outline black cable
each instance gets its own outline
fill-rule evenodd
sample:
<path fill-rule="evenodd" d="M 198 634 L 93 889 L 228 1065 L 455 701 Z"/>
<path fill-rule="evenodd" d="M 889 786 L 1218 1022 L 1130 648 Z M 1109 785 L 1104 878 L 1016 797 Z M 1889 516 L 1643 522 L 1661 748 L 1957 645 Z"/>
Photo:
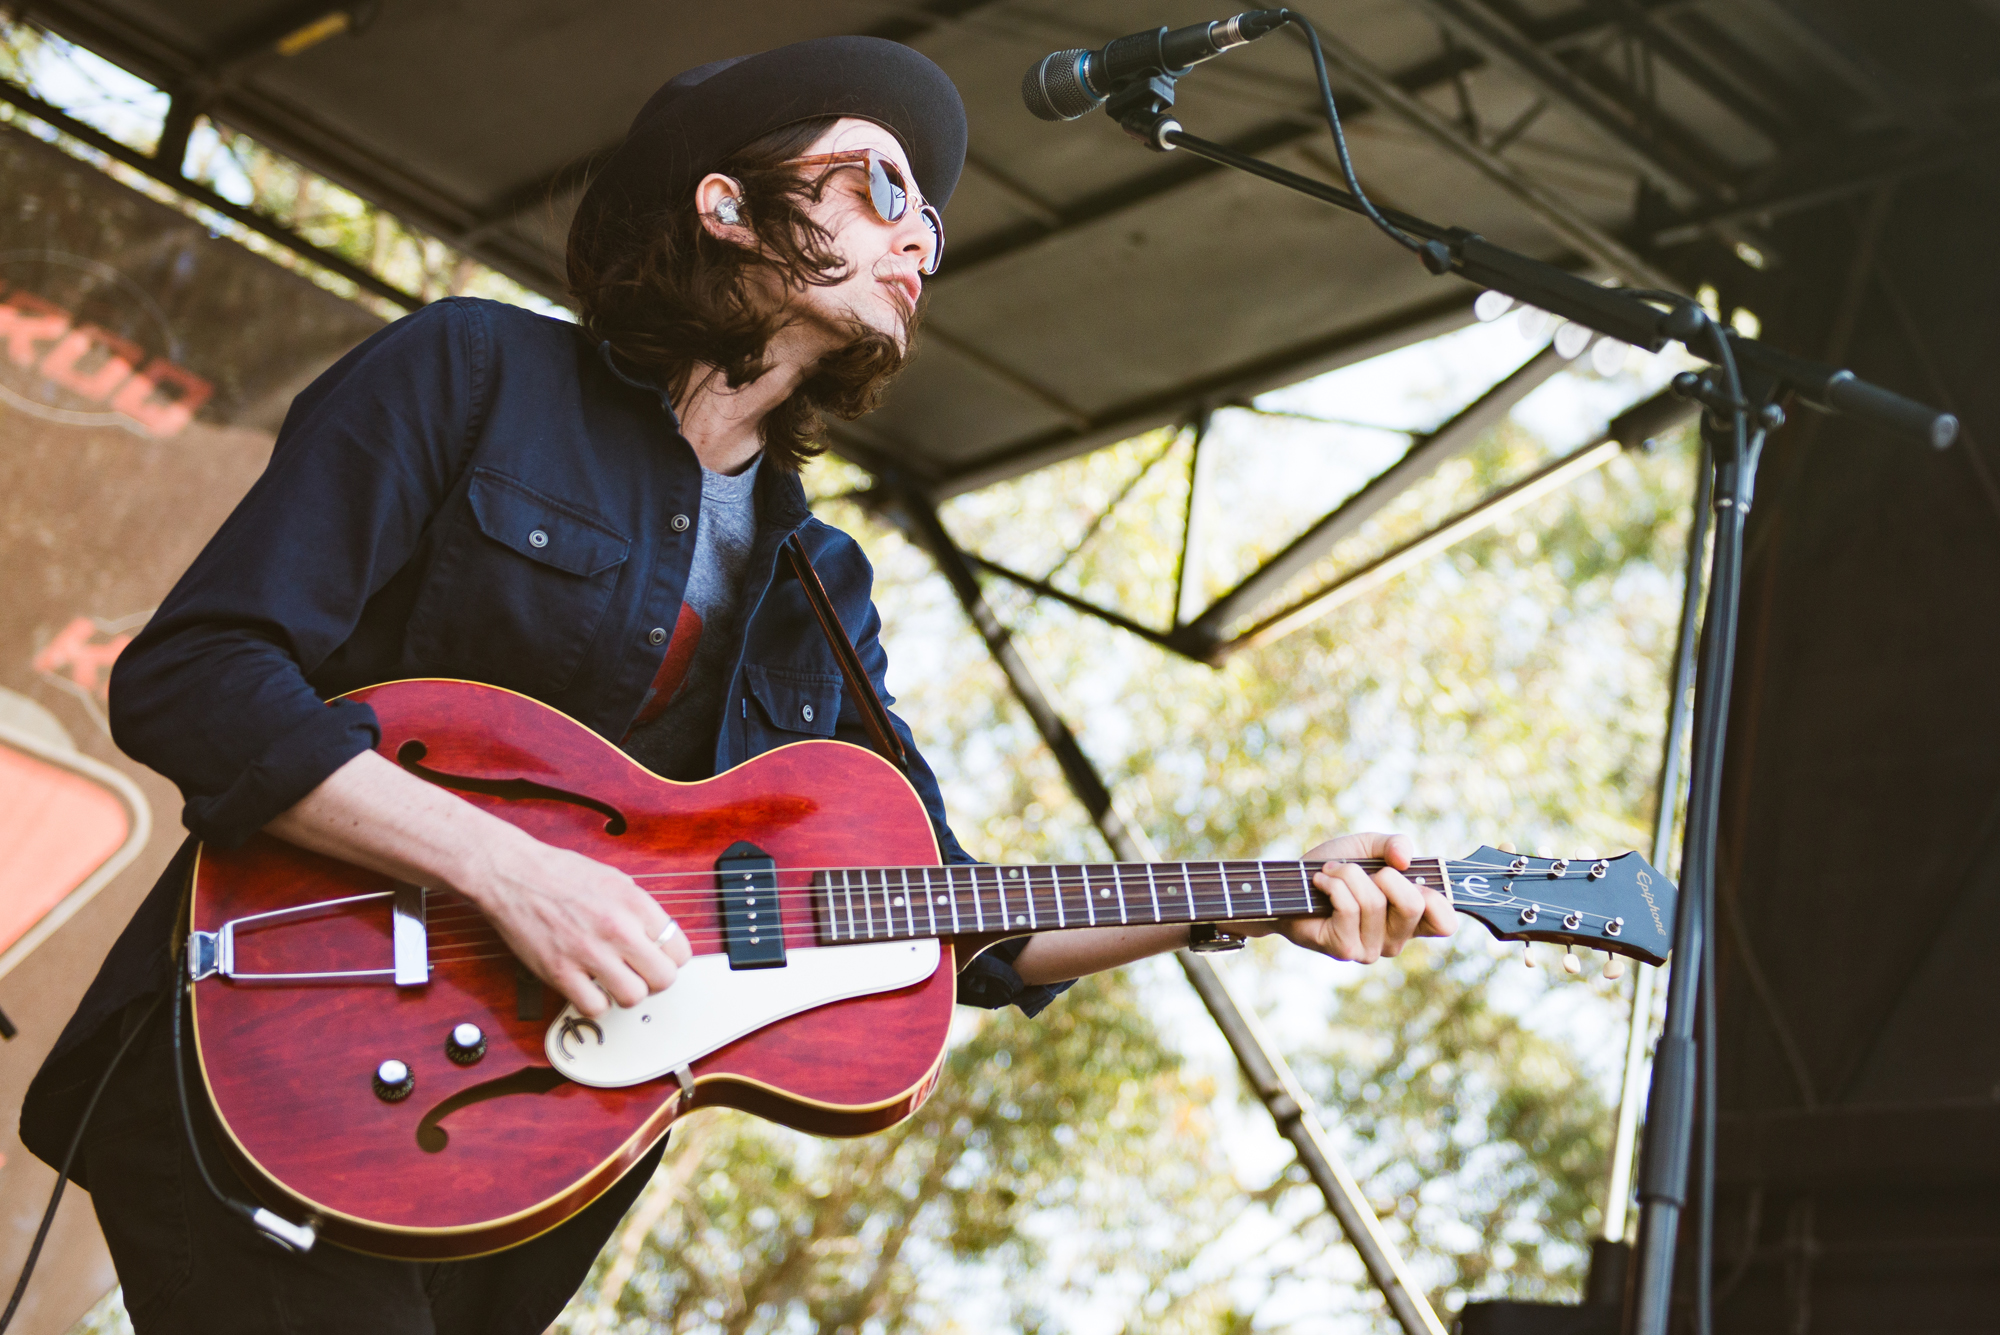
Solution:
<path fill-rule="evenodd" d="M 76 1126 L 60 1167 L 57 1180 L 10 1299 L 0 1318 L 0 1333 L 8 1328 L 17 1312 L 52 1225 L 88 1124 L 113 1074 L 137 1037 L 144 1032 L 156 1014 L 161 998 L 156 996 L 144 1015 L 125 1037 L 105 1068 Z"/>
<path fill-rule="evenodd" d="M 171 1011 L 174 1074 L 182 1125 L 192 1160 L 205 1186 L 220 1205 L 243 1218 L 271 1241 L 289 1251 L 302 1253 L 310 1250 L 317 1238 L 313 1226 L 295 1224 L 268 1210 L 225 1195 L 211 1175 L 198 1146 L 186 1083 L 182 1035 L 182 997 L 185 986 L 187 945 L 184 939 L 177 958 Z"/>
<path fill-rule="evenodd" d="M 1449 249 L 1440 240 L 1420 241 L 1386 219 L 1369 199 L 1358 181 L 1336 108 L 1329 75 L 1320 40 L 1311 22 L 1293 10 L 1280 9 L 1282 20 L 1302 30 L 1308 44 L 1325 113 L 1332 135 L 1339 164 L 1348 187 L 1371 222 L 1399 244 L 1417 254 L 1432 274 L 1441 275 L 1450 270 L 1452 261 Z"/>

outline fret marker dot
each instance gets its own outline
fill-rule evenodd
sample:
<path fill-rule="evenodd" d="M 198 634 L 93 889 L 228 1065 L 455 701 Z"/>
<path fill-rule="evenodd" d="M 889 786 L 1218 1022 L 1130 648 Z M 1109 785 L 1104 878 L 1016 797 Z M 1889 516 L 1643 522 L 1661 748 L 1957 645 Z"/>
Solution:
<path fill-rule="evenodd" d="M 904 905 L 904 897 L 900 895 L 893 897 L 892 902 L 893 906 L 900 907 Z"/>
<path fill-rule="evenodd" d="M 1010 868 L 1007 873 L 1010 878 L 1018 879 L 1020 872 L 1018 868 Z"/>
<path fill-rule="evenodd" d="M 1025 926 L 1027 921 L 1025 916 L 1017 916 L 1016 921 L 1016 926 Z"/>
<path fill-rule="evenodd" d="M 1239 883 L 1238 892 L 1246 894 L 1251 893 L 1251 885 L 1247 882 Z"/>
<path fill-rule="evenodd" d="M 1110 896 L 1110 891 L 1107 889 L 1100 889 L 1100 899 L 1108 899 Z"/>
<path fill-rule="evenodd" d="M 944 904 L 946 901 L 946 896 L 939 894 L 934 897 L 934 904 Z"/>

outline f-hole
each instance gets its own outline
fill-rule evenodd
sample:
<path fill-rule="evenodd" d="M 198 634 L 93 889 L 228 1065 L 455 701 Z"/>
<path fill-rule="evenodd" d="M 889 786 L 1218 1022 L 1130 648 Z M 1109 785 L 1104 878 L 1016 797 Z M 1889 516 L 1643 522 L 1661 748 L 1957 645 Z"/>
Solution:
<path fill-rule="evenodd" d="M 564 1083 L 566 1078 L 552 1067 L 528 1067 L 505 1076 L 469 1087 L 442 1100 L 426 1112 L 416 1129 L 416 1139 L 420 1148 L 429 1153 L 442 1152 L 449 1144 L 449 1135 L 440 1123 L 448 1115 L 467 1106 L 497 1098 L 520 1094 L 543 1094 Z"/>
<path fill-rule="evenodd" d="M 414 738 L 401 744 L 396 753 L 397 762 L 407 771 L 438 786 L 460 791 L 484 794 L 510 800 L 544 799 L 567 803 L 597 812 L 607 817 L 605 832 L 614 836 L 624 834 L 628 828 L 627 820 L 617 808 L 592 797 L 521 778 L 497 780 L 450 774 L 421 764 L 428 751 L 426 744 Z"/>

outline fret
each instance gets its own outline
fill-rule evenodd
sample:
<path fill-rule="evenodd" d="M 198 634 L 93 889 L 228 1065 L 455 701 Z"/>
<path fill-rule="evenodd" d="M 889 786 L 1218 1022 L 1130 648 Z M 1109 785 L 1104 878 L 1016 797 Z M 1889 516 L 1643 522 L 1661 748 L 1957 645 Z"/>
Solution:
<path fill-rule="evenodd" d="M 902 893 L 901 898 L 906 910 L 906 923 L 908 930 L 908 934 L 912 937 L 919 935 L 914 919 L 914 900 L 908 883 L 907 872 L 903 871 L 901 875 Z M 885 870 L 884 877 L 886 883 L 888 874 Z"/>
<path fill-rule="evenodd" d="M 1088 926 L 1096 927 L 1095 905 L 1094 898 L 1091 893 L 1089 878 L 1089 865 L 1083 865 L 1078 867 L 1081 878 L 1082 892 L 1087 914 Z"/>
<path fill-rule="evenodd" d="M 875 919 L 874 904 L 869 888 L 865 872 L 861 876 L 862 884 L 862 898 L 864 909 L 867 939 L 873 940 L 876 936 L 874 923 Z"/>
<path fill-rule="evenodd" d="M 1009 925 L 1012 915 L 1007 903 L 1006 888 L 1002 879 L 996 876 L 995 888 L 997 892 L 1000 918 L 1003 927 Z M 975 892 L 978 888 L 978 869 L 974 868 L 973 873 Z"/>
<path fill-rule="evenodd" d="M 980 902 L 980 887 L 975 884 L 972 888 L 972 924 L 979 931 L 986 931 L 986 905 Z M 958 882 L 951 878 L 958 867 L 945 867 L 944 872 L 944 890 L 952 899 L 952 905 L 958 904 Z"/>
<path fill-rule="evenodd" d="M 935 902 L 926 885 L 923 895 L 925 901 L 929 923 L 929 930 L 928 935 L 934 937 L 939 935 Z M 904 869 L 901 873 L 906 892 L 910 892 L 908 869 Z"/>
<path fill-rule="evenodd" d="M 1009 911 L 1012 915 L 1005 920 L 1008 926 L 1015 929 L 1023 928 L 1029 923 L 1032 912 L 1031 893 L 1027 890 L 1021 890 L 1024 902 L 1022 907 L 1024 911 Z M 998 880 L 998 875 L 996 870 L 996 883 Z"/>
<path fill-rule="evenodd" d="M 953 932 L 956 936 L 961 930 L 959 911 L 956 894 L 950 892 L 948 885 L 946 896 L 950 908 Z M 930 872 L 928 868 L 923 871 L 926 890 L 930 892 Z"/>
<path fill-rule="evenodd" d="M 1257 865 L 1259 880 L 1262 887 L 1266 916 L 1275 916 L 1270 889 L 1264 863 L 1260 862 Z"/>
<path fill-rule="evenodd" d="M 1023 881 L 1022 891 L 1026 900 L 1029 928 L 1039 930 L 1032 879 L 1023 875 L 1019 868 L 1009 868 L 1009 874 Z"/>
<path fill-rule="evenodd" d="M 1180 864 L 1188 903 L 1189 920 L 1198 918 L 1190 872 L 1190 863 L 1184 862 Z"/>
<path fill-rule="evenodd" d="M 1114 884 L 1117 893 L 1121 925 L 1128 924 L 1129 920 L 1119 864 L 1114 863 L 1112 869 Z"/>
<path fill-rule="evenodd" d="M 1066 927 L 1066 912 L 1061 890 L 1059 878 L 1054 867 L 1050 866 L 1052 900 L 1055 906 L 1058 928 Z"/>
<path fill-rule="evenodd" d="M 1234 920 L 1237 916 L 1234 908 L 1229 885 L 1230 874 L 1225 864 L 1217 863 L 1218 868 L 1221 873 L 1224 909 L 1226 918 Z"/>
<path fill-rule="evenodd" d="M 840 874 L 842 892 L 846 910 L 847 924 L 846 936 L 849 941 L 854 940 L 857 934 L 854 923 L 854 910 L 851 885 L 848 879 L 846 871 L 842 870 Z"/>
<path fill-rule="evenodd" d="M 1154 866 L 1148 862 L 1146 866 L 1148 885 L 1152 905 L 1153 917 L 1155 922 L 1161 921 L 1161 913 Z"/>

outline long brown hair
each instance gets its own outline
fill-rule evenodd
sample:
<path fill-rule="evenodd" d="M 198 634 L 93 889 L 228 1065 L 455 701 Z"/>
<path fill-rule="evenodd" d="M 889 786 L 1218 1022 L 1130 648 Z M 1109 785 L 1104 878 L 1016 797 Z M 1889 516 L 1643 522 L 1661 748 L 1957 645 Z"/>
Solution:
<path fill-rule="evenodd" d="M 570 228 L 566 259 L 570 288 L 582 327 L 594 342 L 608 341 L 621 359 L 683 402 L 698 380 L 714 373 L 733 389 L 756 379 L 770 368 L 765 356 L 771 340 L 794 316 L 782 303 L 772 306 L 762 274 L 786 290 L 837 284 L 849 276 L 850 269 L 831 247 L 832 236 L 804 211 L 824 195 L 830 172 L 810 176 L 780 165 L 803 154 L 838 118 L 829 116 L 796 122 L 758 137 L 714 169 L 739 181 L 741 215 L 763 244 L 757 251 L 721 240 L 708 233 L 689 199 L 673 208 L 635 216 L 611 201 L 587 199 Z M 856 320 L 845 345 L 824 357 L 793 394 L 764 418 L 760 431 L 766 458 L 790 472 L 823 451 L 824 412 L 850 421 L 875 407 L 890 380 L 903 366 L 916 317 L 913 313 L 903 344 Z"/>

